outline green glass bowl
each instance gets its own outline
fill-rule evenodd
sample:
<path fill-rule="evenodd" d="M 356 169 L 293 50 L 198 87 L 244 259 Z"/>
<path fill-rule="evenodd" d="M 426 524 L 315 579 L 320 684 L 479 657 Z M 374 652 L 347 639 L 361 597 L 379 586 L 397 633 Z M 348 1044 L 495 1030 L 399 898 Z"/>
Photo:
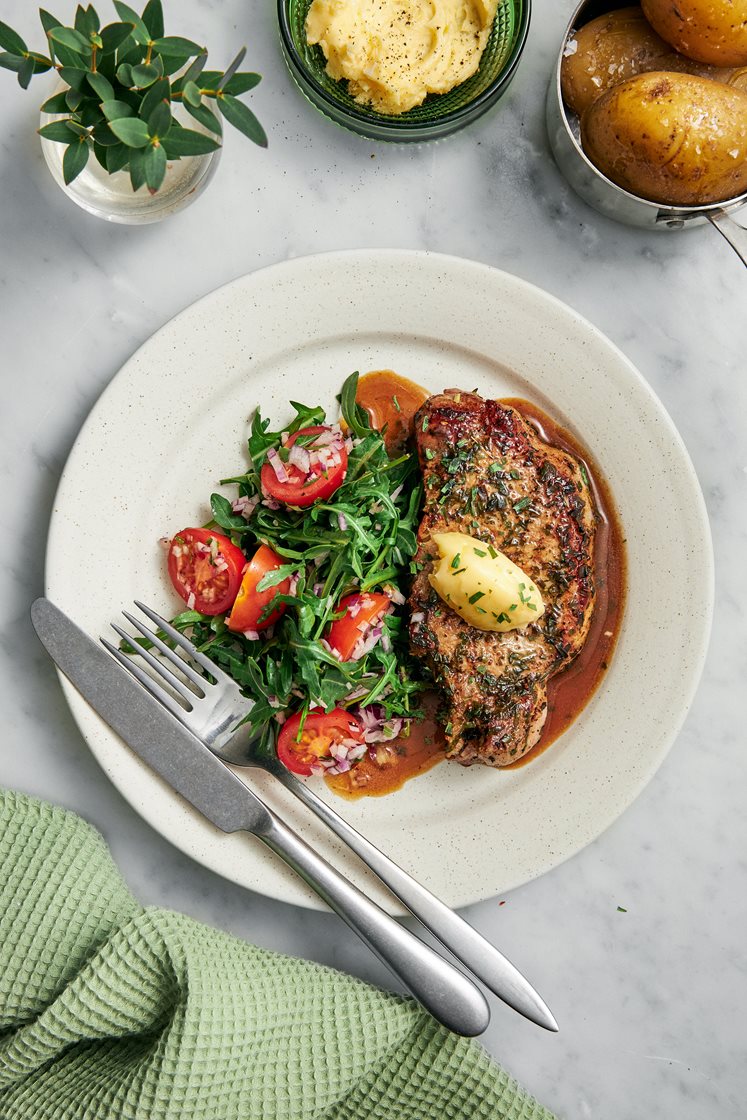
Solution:
<path fill-rule="evenodd" d="M 460 129 L 478 118 L 497 102 L 509 86 L 518 65 L 526 40 L 529 24 L 531 0 L 501 0 L 490 36 L 477 71 L 473 76 L 446 94 L 428 96 L 423 104 L 398 116 L 387 116 L 358 103 L 348 94 L 346 82 L 333 80 L 326 72 L 326 62 L 320 46 L 311 46 L 306 42 L 305 23 L 311 0 L 278 0 L 279 25 L 283 51 L 293 79 L 310 102 L 329 118 L 359 135 L 378 140 L 400 142 L 420 142 L 442 138 Z"/>

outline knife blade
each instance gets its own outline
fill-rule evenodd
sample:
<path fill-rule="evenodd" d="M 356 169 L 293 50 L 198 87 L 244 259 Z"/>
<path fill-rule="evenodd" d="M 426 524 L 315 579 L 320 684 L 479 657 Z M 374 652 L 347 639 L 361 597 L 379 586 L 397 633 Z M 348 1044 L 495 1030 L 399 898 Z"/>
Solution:
<path fill-rule="evenodd" d="M 224 832 L 250 831 L 286 861 L 362 939 L 430 1013 L 453 1032 L 471 1036 L 484 1032 L 491 1016 L 484 995 L 467 977 L 384 912 L 323 859 L 273 813 L 223 762 L 152 697 L 97 643 L 90 638 L 50 601 L 42 598 L 32 603 L 31 616 L 37 635 L 59 669 L 124 742 L 190 804 Z"/>

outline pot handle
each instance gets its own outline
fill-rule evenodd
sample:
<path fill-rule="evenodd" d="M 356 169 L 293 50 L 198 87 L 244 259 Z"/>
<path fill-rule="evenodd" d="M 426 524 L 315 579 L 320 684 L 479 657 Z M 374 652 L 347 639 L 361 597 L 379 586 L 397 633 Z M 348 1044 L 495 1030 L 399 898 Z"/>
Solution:
<path fill-rule="evenodd" d="M 708 215 L 709 221 L 729 243 L 745 265 L 747 266 L 747 229 L 736 222 L 725 212 L 720 210 Z"/>

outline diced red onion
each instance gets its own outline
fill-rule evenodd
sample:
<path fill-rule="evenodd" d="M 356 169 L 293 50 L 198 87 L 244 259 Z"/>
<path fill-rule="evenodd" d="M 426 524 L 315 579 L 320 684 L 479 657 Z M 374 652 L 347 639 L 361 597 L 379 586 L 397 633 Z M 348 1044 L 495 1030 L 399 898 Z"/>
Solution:
<path fill-rule="evenodd" d="M 338 444 L 342 445 L 344 441 L 344 437 L 339 425 L 333 425 L 328 429 L 318 434 L 314 439 L 314 447 L 318 448 L 328 446 L 334 444 Z"/>
<path fill-rule="evenodd" d="M 267 451 L 267 460 L 271 466 L 279 482 L 286 483 L 290 481 L 290 477 L 276 449 L 270 447 Z"/>
<path fill-rule="evenodd" d="M 281 433 L 281 445 L 285 445 L 287 442 L 289 438 L 289 431 L 285 431 Z"/>
<path fill-rule="evenodd" d="M 348 527 L 348 523 L 346 518 L 343 513 L 338 513 L 338 522 L 340 530 L 343 532 L 347 531 Z"/>
<path fill-rule="evenodd" d="M 232 511 L 241 516 L 246 520 L 250 519 L 260 500 L 258 494 L 252 497 L 243 496 L 235 500 L 232 504 Z"/>
<path fill-rule="evenodd" d="M 383 589 L 393 603 L 397 605 L 402 605 L 406 602 L 404 595 L 397 588 L 390 584 L 388 584 Z"/>
<path fill-rule="evenodd" d="M 288 462 L 299 469 L 305 475 L 309 474 L 311 467 L 309 450 L 295 443 L 291 448 L 289 453 Z"/>
<path fill-rule="evenodd" d="M 248 640 L 252 641 L 256 641 L 260 640 L 260 635 L 258 631 L 249 629 L 243 632 L 243 636 Z"/>
<path fill-rule="evenodd" d="M 423 622 L 424 618 L 424 612 L 414 612 L 411 616 L 411 623 L 417 625 Z"/>

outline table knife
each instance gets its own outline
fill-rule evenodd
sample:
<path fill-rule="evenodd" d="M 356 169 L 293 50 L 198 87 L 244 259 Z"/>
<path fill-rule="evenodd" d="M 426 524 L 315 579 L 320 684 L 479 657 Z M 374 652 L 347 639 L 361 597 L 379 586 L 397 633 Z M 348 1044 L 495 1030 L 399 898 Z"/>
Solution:
<path fill-rule="evenodd" d="M 33 603 L 30 616 L 38 636 L 57 666 L 93 708 L 145 763 L 198 811 L 225 833 L 248 831 L 256 836 L 295 870 L 314 891 L 333 909 L 437 1020 L 457 1034 L 473 1037 L 485 1031 L 491 1014 L 483 993 L 462 973 L 387 914 L 329 864 L 281 820 L 222 762 L 125 672 L 98 642 L 93 641 L 50 601 L 42 598 Z"/>

